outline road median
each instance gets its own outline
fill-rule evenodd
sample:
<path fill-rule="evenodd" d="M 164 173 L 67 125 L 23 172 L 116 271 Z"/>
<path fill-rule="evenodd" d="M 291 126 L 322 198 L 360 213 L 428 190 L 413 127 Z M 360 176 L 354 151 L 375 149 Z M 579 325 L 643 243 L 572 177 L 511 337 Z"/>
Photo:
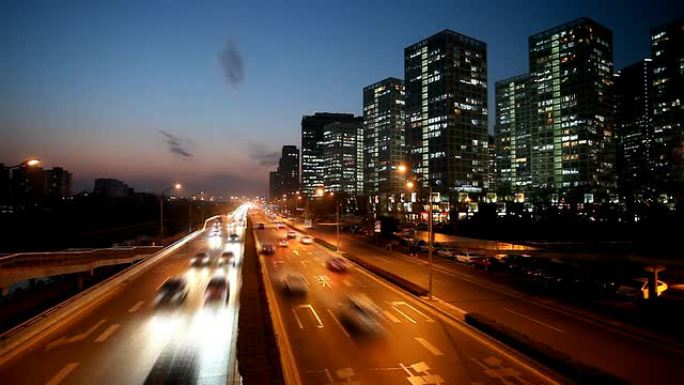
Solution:
<path fill-rule="evenodd" d="M 507 327 L 483 315 L 475 313 L 466 313 L 465 318 L 466 323 L 475 328 L 546 366 L 576 383 L 581 384 L 626 385 L 627 381 L 575 360 L 568 355 L 560 352 L 547 345 L 532 340 L 528 336 Z"/>

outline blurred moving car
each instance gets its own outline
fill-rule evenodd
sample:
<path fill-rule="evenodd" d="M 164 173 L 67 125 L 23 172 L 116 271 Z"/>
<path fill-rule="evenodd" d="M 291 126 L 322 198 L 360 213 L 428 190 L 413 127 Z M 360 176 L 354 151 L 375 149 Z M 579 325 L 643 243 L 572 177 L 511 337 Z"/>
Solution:
<path fill-rule="evenodd" d="M 353 332 L 365 335 L 380 335 L 384 334 L 384 326 L 382 322 L 382 312 L 365 294 L 348 295 L 339 312 L 340 322 Z"/>
<path fill-rule="evenodd" d="M 274 245 L 267 243 L 262 245 L 262 253 L 267 255 L 271 255 L 275 253 L 276 250 L 275 249 Z"/>
<path fill-rule="evenodd" d="M 205 252 L 201 252 L 192 258 L 191 263 L 192 266 L 198 266 L 196 267 L 206 266 L 210 264 L 210 259 L 209 255 Z"/>
<path fill-rule="evenodd" d="M 265 229 L 265 224 L 263 223 L 259 223 L 257 227 L 257 229 L 261 230 Z"/>
<path fill-rule="evenodd" d="M 238 235 L 235 233 L 231 233 L 230 236 L 230 241 L 232 242 L 236 242 L 238 239 Z"/>
<path fill-rule="evenodd" d="M 210 302 L 226 302 L 228 299 L 228 293 L 229 289 L 228 282 L 226 278 L 222 276 L 216 276 L 211 278 L 205 290 L 205 301 Z"/>
<path fill-rule="evenodd" d="M 307 235 L 304 235 L 300 237 L 300 240 L 302 244 L 311 244 L 313 243 L 313 239 L 311 236 Z"/>
<path fill-rule="evenodd" d="M 348 269 L 348 265 L 347 261 L 343 258 L 342 257 L 332 256 L 334 257 L 329 257 L 326 262 L 326 266 L 328 270 L 335 272 L 346 272 Z"/>
<path fill-rule="evenodd" d="M 233 252 L 231 251 L 224 251 L 218 261 L 218 266 L 223 266 L 228 264 L 232 264 L 232 266 L 235 266 L 236 264 L 235 256 Z"/>
<path fill-rule="evenodd" d="M 187 298 L 188 291 L 185 279 L 181 277 L 168 278 L 159 288 L 156 300 L 156 304 L 180 304 Z"/>
<path fill-rule="evenodd" d="M 297 233 L 295 231 L 291 230 L 287 232 L 287 238 L 294 239 L 296 239 L 297 235 Z"/>
<path fill-rule="evenodd" d="M 640 300 L 649 300 L 649 280 L 646 278 L 635 278 L 618 286 L 616 293 L 619 296 Z M 656 284 L 656 296 L 659 297 L 662 293 L 666 291 L 668 287 L 666 283 L 660 280 L 658 280 Z"/>
<path fill-rule="evenodd" d="M 282 279 L 281 283 L 282 287 L 286 294 L 298 296 L 305 296 L 308 292 L 308 288 L 306 280 L 301 273 L 289 273 Z"/>
<path fill-rule="evenodd" d="M 281 222 L 277 222 L 276 224 L 278 229 L 286 228 L 285 227 L 285 225 Z"/>
<path fill-rule="evenodd" d="M 278 244 L 279 244 L 280 247 L 288 247 L 288 243 L 287 239 L 280 239 Z"/>

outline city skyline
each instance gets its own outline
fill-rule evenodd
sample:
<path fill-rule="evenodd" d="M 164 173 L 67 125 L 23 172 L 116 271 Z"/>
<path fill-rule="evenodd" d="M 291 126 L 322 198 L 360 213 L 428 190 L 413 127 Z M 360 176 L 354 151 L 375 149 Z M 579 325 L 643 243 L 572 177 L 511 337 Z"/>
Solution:
<path fill-rule="evenodd" d="M 267 192 L 268 172 L 275 165 L 281 143 L 299 143 L 300 116 L 318 111 L 338 111 L 362 115 L 362 88 L 388 76 L 403 77 L 403 48 L 447 28 L 488 43 L 488 65 L 489 133 L 493 125 L 494 82 L 527 71 L 527 36 L 581 16 L 591 17 L 613 31 L 615 71 L 650 55 L 649 30 L 672 19 L 672 7 L 641 7 L 635 2 L 594 4 L 582 1 L 568 9 L 530 3 L 526 6 L 494 5 L 463 13 L 453 12 L 455 6 L 441 3 L 424 10 L 405 5 L 387 11 L 396 16 L 411 14 L 416 16 L 393 33 L 386 32 L 387 21 L 370 28 L 366 26 L 369 16 L 357 15 L 341 4 L 328 10 L 349 17 L 329 23 L 311 17 L 321 10 L 316 6 L 295 5 L 263 13 L 267 22 L 276 13 L 282 16 L 271 25 L 230 20 L 238 18 L 259 20 L 260 9 L 237 8 L 231 15 L 225 8 L 194 10 L 186 16 L 182 7 L 137 6 L 129 10 L 110 5 L 110 12 L 93 14 L 101 9 L 93 5 L 67 5 L 63 7 L 33 7 L 29 4 L 4 4 L 2 22 L 11 33 L 1 43 L 9 58 L 0 80 L 5 86 L 0 95 L 7 102 L 0 107 L 1 161 L 11 165 L 31 156 L 39 156 L 46 167 L 61 166 L 74 172 L 74 192 L 90 189 L 96 177 L 120 178 L 138 189 L 153 191 L 178 180 L 188 187 L 224 194 L 252 191 Z M 342 43 L 313 52 L 309 48 L 327 37 L 342 37 Z M 179 26 L 193 29 L 198 23 L 191 18 L 206 19 L 206 26 L 185 36 L 174 29 Z M 264 72 L 278 56 L 287 59 L 278 71 Z M 306 22 L 295 32 L 287 32 L 286 24 L 302 19 Z M 349 18 L 365 28 L 355 33 L 344 27 Z M 271 112 L 266 116 L 260 113 L 257 98 L 262 99 Z M 191 70 L 189 79 L 176 79 L 177 72 Z M 292 43 L 276 49 L 271 45 L 290 38 Z M 146 24 L 146 17 L 158 13 L 158 22 Z M 371 42 L 362 38 L 364 32 L 377 34 Z M 623 11 L 618 15 L 609 12 L 618 3 Z M 277 39 L 269 39 L 276 30 L 286 32 Z M 202 43 L 190 48 L 191 38 L 199 38 Z M 304 36 L 313 31 L 322 32 L 319 37 Z M 121 30 L 117 23 L 123 22 L 129 27 Z M 491 17 L 491 25 L 480 22 Z M 100 57 L 105 43 L 107 55 Z M 371 10 L 382 7 L 371 3 Z M 270 96 L 262 90 L 274 90 Z"/>

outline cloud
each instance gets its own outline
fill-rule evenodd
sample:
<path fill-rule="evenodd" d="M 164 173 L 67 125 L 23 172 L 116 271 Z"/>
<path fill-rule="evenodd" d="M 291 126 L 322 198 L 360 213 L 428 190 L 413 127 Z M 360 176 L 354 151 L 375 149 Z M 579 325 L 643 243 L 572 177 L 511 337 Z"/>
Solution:
<path fill-rule="evenodd" d="M 281 151 L 273 151 L 269 150 L 266 146 L 261 143 L 250 143 L 249 156 L 251 159 L 256 161 L 259 166 L 272 166 L 277 164 L 281 156 Z"/>
<path fill-rule="evenodd" d="M 165 138 L 166 143 L 170 152 L 175 155 L 184 158 L 188 158 L 193 157 L 193 154 L 186 150 L 183 146 L 184 143 L 188 143 L 191 141 L 188 139 L 182 138 L 175 135 L 162 130 L 158 130 Z"/>
<path fill-rule="evenodd" d="M 230 85 L 235 88 L 244 80 L 244 67 L 242 58 L 233 40 L 232 39 L 228 39 L 222 51 L 218 55 L 219 61 L 225 77 L 229 84 Z"/>

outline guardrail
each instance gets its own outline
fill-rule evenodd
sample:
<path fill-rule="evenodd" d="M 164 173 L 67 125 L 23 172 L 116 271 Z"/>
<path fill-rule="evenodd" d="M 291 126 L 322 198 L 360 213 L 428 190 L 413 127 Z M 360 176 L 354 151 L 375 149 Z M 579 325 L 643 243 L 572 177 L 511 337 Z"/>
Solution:
<path fill-rule="evenodd" d="M 87 250 L 71 251 L 43 252 L 17 253 L 5 256 L 0 258 L 0 268 L 10 268 L 20 264 L 40 265 L 60 263 L 64 263 L 74 261 L 80 262 L 84 259 L 93 259 L 120 258 L 122 254 L 132 251 L 148 251 L 144 249 L 156 250 L 161 249 L 161 246 L 137 246 L 137 247 L 103 248 Z"/>

